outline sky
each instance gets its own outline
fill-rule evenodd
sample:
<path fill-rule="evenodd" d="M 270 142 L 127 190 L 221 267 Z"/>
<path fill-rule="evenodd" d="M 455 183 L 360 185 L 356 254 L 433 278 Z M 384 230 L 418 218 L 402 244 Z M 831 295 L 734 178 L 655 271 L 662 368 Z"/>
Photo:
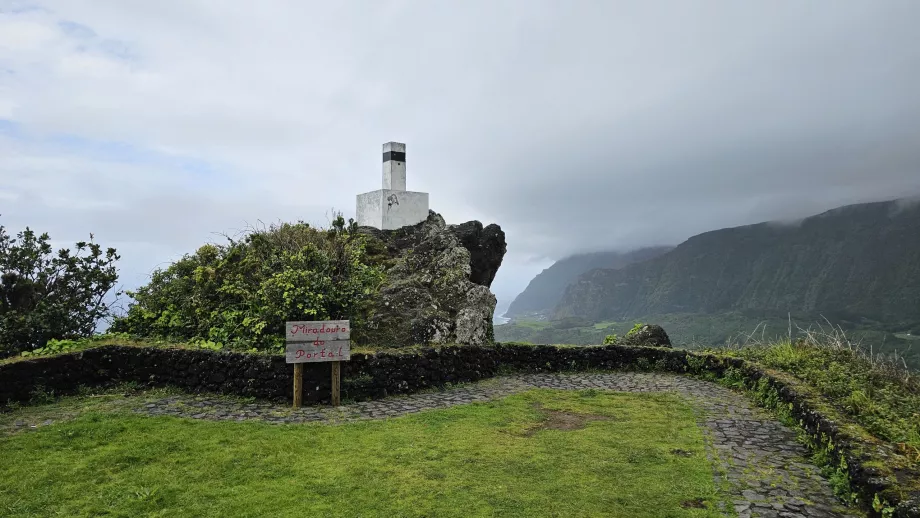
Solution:
<path fill-rule="evenodd" d="M 703 231 L 769 220 L 793 220 L 845 204 L 917 195 L 920 190 L 920 53 L 916 32 L 920 3 L 913 0 L 714 1 L 390 0 L 325 2 L 205 0 L 0 0 L 0 223 L 13 232 L 26 227 L 49 232 L 57 245 L 69 246 L 93 233 L 97 242 L 119 249 L 122 287 L 130 289 L 146 282 L 150 273 L 200 246 L 266 223 L 301 220 L 324 225 L 334 210 L 353 218 L 356 194 L 381 188 L 381 144 L 392 140 L 407 143 L 408 190 L 429 192 L 431 207 L 452 224 L 474 219 L 503 226 L 509 249 L 492 288 L 503 307 L 552 261 L 574 253 L 676 243 Z"/>

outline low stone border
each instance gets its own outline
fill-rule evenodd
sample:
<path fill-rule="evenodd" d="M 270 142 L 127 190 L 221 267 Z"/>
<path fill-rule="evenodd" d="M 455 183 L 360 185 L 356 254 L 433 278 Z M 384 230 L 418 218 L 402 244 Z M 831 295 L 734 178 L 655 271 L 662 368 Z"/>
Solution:
<path fill-rule="evenodd" d="M 846 478 L 855 502 L 871 516 L 906 518 L 920 517 L 920 474 L 903 455 L 895 451 L 894 446 L 872 436 L 832 406 L 812 389 L 794 378 L 783 373 L 765 369 L 741 359 L 720 357 L 715 355 L 690 353 L 687 357 L 688 372 L 703 378 L 742 388 L 762 406 L 773 410 L 788 423 L 805 432 L 809 449 L 826 457 L 829 461 L 827 466 L 838 475 Z"/>
<path fill-rule="evenodd" d="M 451 383 L 476 381 L 505 372 L 546 372 L 600 370 L 651 370 L 691 374 L 746 389 L 760 404 L 774 410 L 808 434 L 812 450 L 825 454 L 838 474 L 847 477 L 856 501 L 872 516 L 920 518 L 920 476 L 891 445 L 874 439 L 802 384 L 780 373 L 769 372 L 743 360 L 663 348 L 614 346 L 568 347 L 498 344 L 493 347 L 448 347 L 419 349 L 401 353 L 354 354 L 351 361 L 343 363 L 342 397 L 358 401 L 414 392 Z M 73 393 L 80 387 L 132 382 L 154 386 L 171 385 L 193 392 L 215 392 L 290 402 L 293 369 L 279 356 L 197 350 L 119 346 L 104 346 L 75 353 L 20 361 L 0 365 L 0 404 L 29 401 L 37 391 L 58 395 Z M 304 371 L 304 403 L 327 403 L 330 384 L 329 367 L 323 364 L 306 364 Z"/>

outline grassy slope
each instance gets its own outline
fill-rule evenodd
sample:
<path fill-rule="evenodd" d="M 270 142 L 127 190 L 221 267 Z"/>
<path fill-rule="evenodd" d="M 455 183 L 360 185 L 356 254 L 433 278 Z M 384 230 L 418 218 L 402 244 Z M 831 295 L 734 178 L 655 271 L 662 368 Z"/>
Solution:
<path fill-rule="evenodd" d="M 920 463 L 920 379 L 894 365 L 872 361 L 868 357 L 846 347 L 834 348 L 827 344 L 816 346 L 803 342 L 778 341 L 762 346 L 722 349 L 717 352 L 747 359 L 767 367 L 791 374 L 817 390 L 834 406 L 853 419 L 870 433 L 879 439 L 904 446 L 904 451 Z"/>
<path fill-rule="evenodd" d="M 6 516 L 91 515 L 108 512 L 115 516 L 579 516 L 716 516 L 712 509 L 686 509 L 680 504 L 698 498 L 713 504 L 718 496 L 692 407 L 676 396 L 545 391 L 532 391 L 498 401 L 424 413 L 392 420 L 334 425 L 273 425 L 258 423 L 214 422 L 132 415 L 123 410 L 97 411 L 31 432 L 0 438 L 0 514 Z M 577 430 L 538 429 L 545 416 L 543 409 L 606 416 Z M 689 458 L 669 453 L 674 448 L 694 452 Z"/>

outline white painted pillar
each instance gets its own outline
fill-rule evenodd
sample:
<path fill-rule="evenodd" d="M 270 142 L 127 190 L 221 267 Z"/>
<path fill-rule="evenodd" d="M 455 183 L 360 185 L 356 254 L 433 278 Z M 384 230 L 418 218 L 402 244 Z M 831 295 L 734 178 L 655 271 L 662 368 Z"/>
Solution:
<path fill-rule="evenodd" d="M 383 144 L 383 177 L 382 188 L 385 190 L 406 191 L 406 147 L 405 143 L 391 142 Z"/>

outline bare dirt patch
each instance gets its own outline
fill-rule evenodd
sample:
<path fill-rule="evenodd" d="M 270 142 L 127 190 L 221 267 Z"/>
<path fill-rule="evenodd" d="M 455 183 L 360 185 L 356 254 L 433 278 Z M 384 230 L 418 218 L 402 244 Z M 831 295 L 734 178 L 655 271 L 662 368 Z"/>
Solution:
<path fill-rule="evenodd" d="M 697 499 L 687 500 L 681 503 L 681 507 L 686 509 L 693 508 L 705 508 L 706 506 L 705 501 L 700 498 L 695 498 Z"/>
<path fill-rule="evenodd" d="M 583 414 L 554 410 L 544 409 L 538 401 L 532 406 L 542 412 L 544 418 L 539 424 L 526 430 L 523 435 L 529 437 L 541 430 L 552 430 L 571 431 L 585 428 L 588 422 L 596 421 L 609 420 L 613 418 L 607 416 L 588 414 Z"/>

